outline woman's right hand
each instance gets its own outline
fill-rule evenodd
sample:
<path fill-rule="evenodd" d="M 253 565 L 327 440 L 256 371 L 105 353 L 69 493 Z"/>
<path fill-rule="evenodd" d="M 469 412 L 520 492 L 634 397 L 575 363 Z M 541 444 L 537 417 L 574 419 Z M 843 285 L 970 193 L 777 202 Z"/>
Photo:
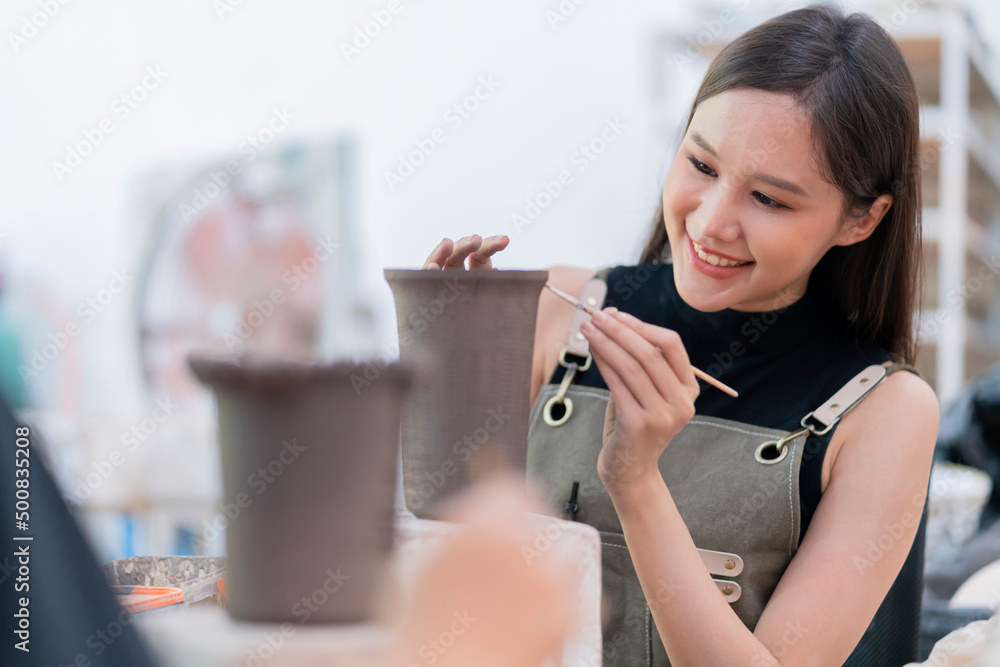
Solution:
<path fill-rule="evenodd" d="M 497 235 L 484 238 L 478 235 L 473 235 L 461 238 L 455 242 L 445 237 L 435 248 L 427 258 L 422 266 L 422 270 L 436 270 L 444 268 L 464 268 L 466 257 L 469 261 L 468 269 L 494 269 L 491 256 L 507 247 L 510 239 L 504 235 Z"/>

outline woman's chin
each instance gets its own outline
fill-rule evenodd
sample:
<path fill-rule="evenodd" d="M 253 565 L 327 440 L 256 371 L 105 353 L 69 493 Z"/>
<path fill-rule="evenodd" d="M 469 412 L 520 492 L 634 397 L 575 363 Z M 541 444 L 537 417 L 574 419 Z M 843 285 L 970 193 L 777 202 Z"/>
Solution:
<path fill-rule="evenodd" d="M 727 308 L 729 304 L 725 296 L 712 286 L 704 283 L 696 277 L 694 280 L 687 280 L 684 276 L 675 274 L 676 288 L 682 300 L 694 309 L 705 312 L 715 312 Z"/>

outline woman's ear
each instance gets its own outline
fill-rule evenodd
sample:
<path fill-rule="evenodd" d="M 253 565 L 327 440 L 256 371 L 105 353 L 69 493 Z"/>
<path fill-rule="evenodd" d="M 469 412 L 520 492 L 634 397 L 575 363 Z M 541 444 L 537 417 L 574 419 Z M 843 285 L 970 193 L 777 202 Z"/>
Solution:
<path fill-rule="evenodd" d="M 877 197 L 866 212 L 860 216 L 856 217 L 849 215 L 835 241 L 833 245 L 847 246 L 855 244 L 866 239 L 872 234 L 879 223 L 890 208 L 893 202 L 892 194 L 882 194 Z"/>

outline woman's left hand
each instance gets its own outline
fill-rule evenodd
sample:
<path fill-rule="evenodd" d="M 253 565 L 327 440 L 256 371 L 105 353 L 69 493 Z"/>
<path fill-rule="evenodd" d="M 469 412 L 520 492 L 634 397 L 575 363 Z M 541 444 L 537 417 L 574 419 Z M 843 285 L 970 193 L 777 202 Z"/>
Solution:
<path fill-rule="evenodd" d="M 658 469 L 658 461 L 668 444 L 695 414 L 694 403 L 700 391 L 685 349 L 677 332 L 643 322 L 614 308 L 607 308 L 596 313 L 580 329 L 588 340 L 592 354 L 611 394 L 606 412 L 603 445 L 598 461 L 598 473 L 609 491 L 623 488 Z"/>

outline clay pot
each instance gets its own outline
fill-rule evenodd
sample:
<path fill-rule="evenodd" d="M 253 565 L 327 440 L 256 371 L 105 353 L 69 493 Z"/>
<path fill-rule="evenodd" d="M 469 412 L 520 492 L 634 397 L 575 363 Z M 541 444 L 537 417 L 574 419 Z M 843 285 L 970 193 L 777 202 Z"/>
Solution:
<path fill-rule="evenodd" d="M 399 418 L 402 399 L 411 382 L 413 369 L 403 363 L 381 367 L 378 377 L 359 383 L 365 368 L 351 364 L 317 365 L 293 362 L 211 358 L 194 355 L 187 361 L 197 377 L 216 391 L 225 503 L 227 559 L 227 609 L 235 619 L 272 622 L 358 622 L 372 618 L 384 567 L 392 547 Z"/>
<path fill-rule="evenodd" d="M 548 277 L 548 271 L 476 270 L 455 269 L 433 270 L 385 270 L 385 276 L 394 294 L 402 360 L 418 357 L 425 362 L 404 405 L 402 420 L 402 464 L 404 492 L 408 509 L 420 518 L 437 518 L 439 504 L 477 479 L 501 470 L 525 471 L 533 343 L 539 295 Z"/>

